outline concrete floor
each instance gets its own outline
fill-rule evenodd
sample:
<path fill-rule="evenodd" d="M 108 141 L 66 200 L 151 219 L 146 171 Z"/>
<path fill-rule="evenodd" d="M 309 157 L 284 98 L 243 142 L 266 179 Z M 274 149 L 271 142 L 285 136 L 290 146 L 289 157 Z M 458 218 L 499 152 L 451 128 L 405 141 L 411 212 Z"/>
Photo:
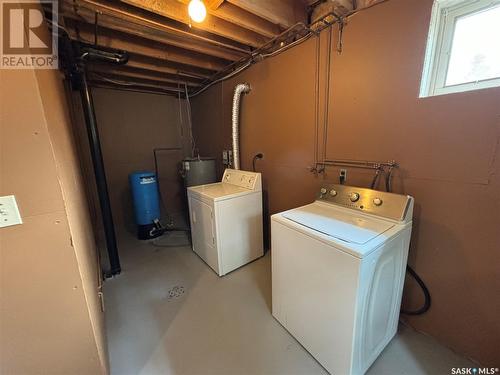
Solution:
<path fill-rule="evenodd" d="M 120 236 L 120 251 L 123 270 L 121 275 L 105 283 L 106 317 L 112 375 L 139 374 L 185 374 L 190 375 L 213 374 L 249 375 L 258 374 L 328 374 L 301 345 L 271 316 L 271 278 L 269 253 L 264 257 L 222 278 L 218 277 L 188 246 L 162 247 L 153 245 L 187 244 L 187 239 L 183 233 L 151 242 L 140 242 L 127 233 Z M 398 334 L 368 371 L 369 375 L 382 374 L 451 374 L 451 367 L 469 367 L 475 365 L 440 345 L 433 339 L 401 326 Z"/>

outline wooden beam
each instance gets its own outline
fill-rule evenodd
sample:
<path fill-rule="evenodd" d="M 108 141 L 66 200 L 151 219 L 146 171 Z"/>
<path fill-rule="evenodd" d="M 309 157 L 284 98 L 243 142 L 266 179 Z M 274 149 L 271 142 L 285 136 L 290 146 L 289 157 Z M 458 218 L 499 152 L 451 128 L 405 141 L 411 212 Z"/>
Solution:
<path fill-rule="evenodd" d="M 178 84 L 170 82 L 162 81 L 154 79 L 146 78 L 136 77 L 118 72 L 95 72 L 90 72 L 89 77 L 92 79 L 98 78 L 99 79 L 119 82 L 124 84 L 128 82 L 155 87 L 170 88 L 168 89 L 178 90 Z M 181 86 L 180 90 L 184 90 L 183 84 Z"/>
<path fill-rule="evenodd" d="M 117 30 L 132 35 L 150 39 L 163 44 L 179 47 L 187 50 L 197 52 L 231 61 L 235 61 L 240 59 L 245 55 L 241 53 L 204 42 L 182 37 L 159 27 L 154 27 L 150 24 L 142 25 L 122 17 L 114 16 L 105 13 L 98 16 L 98 25 L 111 29 Z M 95 10 L 85 7 L 79 7 L 77 13 L 74 12 L 74 8 L 68 4 L 63 2 L 60 13 L 63 17 L 75 20 L 83 20 L 91 25 L 94 21 Z"/>
<path fill-rule="evenodd" d="M 328 14 L 334 12 L 337 16 L 342 16 L 348 13 L 353 10 L 353 3 L 349 0 L 330 0 L 316 6 L 313 11 L 311 17 L 311 22 L 313 23 L 324 17 Z"/>
<path fill-rule="evenodd" d="M 157 42 L 143 38 L 129 35 L 116 30 L 100 27 L 98 37 L 98 45 L 124 50 L 148 57 L 202 68 L 214 71 L 219 71 L 227 65 L 227 61 L 188 51 L 172 46 L 166 46 Z M 80 39 L 89 43 L 93 43 L 94 37 L 94 30 L 93 25 L 85 23 L 67 19 L 67 27 L 73 31 L 73 38 Z"/>
<path fill-rule="evenodd" d="M 187 6 L 181 2 L 169 0 L 122 0 L 123 2 L 137 7 L 192 26 L 193 28 L 207 31 L 211 33 L 225 37 L 253 47 L 258 47 L 265 43 L 267 39 L 256 33 L 208 14 L 205 20 L 201 23 L 191 23 L 190 19 L 187 12 Z"/>
<path fill-rule="evenodd" d="M 174 84 L 176 86 L 184 87 L 184 83 L 192 87 L 197 87 L 201 85 L 202 80 L 198 78 L 189 77 L 166 73 L 161 73 L 154 71 L 135 67 L 127 65 L 123 65 L 119 66 L 101 63 L 94 63 L 89 65 L 89 71 L 105 74 L 111 74 L 120 75 L 127 78 L 131 78 L 145 79 L 162 83 Z"/>
<path fill-rule="evenodd" d="M 214 71 L 192 66 L 154 58 L 138 54 L 131 52 L 133 53 L 129 53 L 129 60 L 128 65 L 133 66 L 141 67 L 146 69 L 162 71 L 170 71 L 175 74 L 187 75 L 192 77 L 199 78 L 205 78 L 209 77 L 214 74 Z"/>
<path fill-rule="evenodd" d="M 129 85 L 123 85 L 115 84 L 105 80 L 101 79 L 94 78 L 89 80 L 92 87 L 125 91 L 141 92 L 145 92 L 158 94 L 169 95 L 177 97 L 179 95 L 177 91 L 173 89 L 164 88 L 159 86 L 144 85 L 137 83 L 131 86 Z M 183 97 L 181 92 L 182 99 Z"/>
<path fill-rule="evenodd" d="M 287 28 L 299 22 L 306 22 L 307 20 L 306 7 L 302 2 L 294 0 L 227 0 L 227 2 L 239 7 L 243 9 L 267 20 L 273 23 L 278 24 L 283 27 Z"/>
<path fill-rule="evenodd" d="M 279 34 L 281 30 L 279 26 L 243 9 L 226 2 L 218 7 L 217 9 L 213 10 L 208 7 L 208 13 L 218 18 L 245 28 L 268 38 L 272 38 Z M 187 6 L 191 0 L 181 0 Z"/>
<path fill-rule="evenodd" d="M 184 72 L 181 68 L 172 66 L 166 61 L 162 66 L 155 60 L 151 61 L 147 58 L 131 55 L 126 65 L 126 66 L 140 69 L 159 74 L 170 74 L 181 78 L 186 80 L 189 78 L 202 80 L 210 77 L 210 73 L 206 73 L 198 71 L 193 73 L 192 69 Z"/>
<path fill-rule="evenodd" d="M 209 10 L 217 10 L 224 2 L 224 0 L 206 0 L 207 6 Z"/>
<path fill-rule="evenodd" d="M 189 27 L 188 24 L 176 21 L 155 13 L 121 2 L 114 0 L 61 0 L 78 10 L 82 6 L 87 7 L 100 14 L 105 14 L 122 19 L 125 21 L 143 26 L 152 27 L 156 27 L 164 31 L 168 32 L 184 39 L 187 41 L 194 40 L 203 42 L 236 52 L 248 55 L 252 51 L 249 46 L 227 38 L 195 28 Z"/>

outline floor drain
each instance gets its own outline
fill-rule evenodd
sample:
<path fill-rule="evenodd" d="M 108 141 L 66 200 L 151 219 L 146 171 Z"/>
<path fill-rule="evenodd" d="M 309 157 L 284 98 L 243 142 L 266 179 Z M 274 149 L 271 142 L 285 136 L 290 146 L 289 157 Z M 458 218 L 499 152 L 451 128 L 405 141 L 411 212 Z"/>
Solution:
<path fill-rule="evenodd" d="M 181 296 L 185 293 L 185 290 L 183 286 L 175 286 L 169 290 L 168 293 L 167 299 L 170 300 L 175 298 L 179 298 Z"/>

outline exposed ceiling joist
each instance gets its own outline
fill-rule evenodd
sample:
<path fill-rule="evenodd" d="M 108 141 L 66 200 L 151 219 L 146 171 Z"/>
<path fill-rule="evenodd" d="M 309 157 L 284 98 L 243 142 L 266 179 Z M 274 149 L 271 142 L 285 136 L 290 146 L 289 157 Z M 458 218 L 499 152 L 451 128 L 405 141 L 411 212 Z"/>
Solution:
<path fill-rule="evenodd" d="M 147 92 L 177 96 L 179 95 L 179 91 L 175 88 L 164 87 L 159 85 L 149 84 L 143 84 L 136 82 L 126 82 L 126 84 L 121 84 L 113 83 L 114 80 L 107 77 L 90 77 L 89 81 L 93 87 L 103 88 L 117 90 L 115 89 L 130 91 Z"/>
<path fill-rule="evenodd" d="M 102 15 L 106 15 L 117 18 L 132 24 L 157 29 L 171 34 L 189 41 L 193 40 L 205 43 L 239 53 L 247 54 L 251 51 L 248 45 L 214 34 L 202 30 L 191 28 L 186 24 L 140 8 L 121 2 L 106 0 L 62 0 L 66 3 L 77 13 L 83 8 L 87 8 Z"/>
<path fill-rule="evenodd" d="M 279 34 L 281 30 L 279 26 L 243 9 L 226 2 L 220 5 L 217 9 L 213 10 L 208 7 L 208 13 L 218 18 L 229 22 L 249 30 L 266 37 L 271 38 Z M 190 0 L 179 0 L 188 5 Z"/>
<path fill-rule="evenodd" d="M 71 39 L 78 40 L 101 47 L 108 47 L 127 51 L 129 55 L 128 63 L 123 66 L 89 63 L 89 70 L 97 73 L 93 80 L 96 84 L 136 90 L 140 88 L 155 92 L 172 94 L 179 92 L 179 85 L 188 84 L 191 94 L 229 74 L 235 74 L 239 68 L 249 66 L 256 56 L 271 56 L 282 47 L 290 47 L 313 35 L 308 27 L 303 25 L 290 28 L 300 22 L 306 24 L 308 7 L 314 7 L 312 18 L 325 16 L 333 10 L 340 16 L 350 13 L 354 8 L 353 4 L 367 6 L 384 0 L 328 0 L 321 2 L 313 0 L 203 0 L 208 8 L 207 18 L 201 23 L 191 23 L 187 11 L 189 0 L 60 0 L 60 15 Z M 331 23 L 323 22 L 321 27 L 326 27 Z M 284 28 L 290 29 L 283 35 Z"/>
<path fill-rule="evenodd" d="M 184 87 L 176 82 L 172 82 L 163 80 L 159 80 L 148 78 L 140 77 L 133 75 L 127 75 L 120 72 L 118 73 L 109 70 L 104 72 L 94 71 L 89 71 L 89 77 L 92 79 L 99 78 L 97 79 L 108 80 L 111 84 L 113 80 L 118 84 L 128 82 L 155 87 L 159 87 L 168 88 L 175 90 L 179 89 L 184 91 Z"/>
<path fill-rule="evenodd" d="M 196 24 L 192 24 L 193 28 L 207 31 L 214 34 L 222 36 L 253 47 L 257 47 L 265 43 L 266 39 L 262 36 L 252 31 L 208 14 L 206 18 L 202 23 Z M 169 0 L 121 0 L 128 4 L 163 16 L 187 24 L 191 24 L 187 11 L 186 5 L 181 2 Z"/>
<path fill-rule="evenodd" d="M 281 28 L 276 24 L 270 22 L 247 11 L 228 3 L 224 3 L 216 10 L 211 13 L 219 18 L 238 25 L 267 37 L 271 38 L 277 35 L 281 32 Z"/>
<path fill-rule="evenodd" d="M 350 0 L 328 0 L 323 2 L 315 7 L 312 13 L 311 18 L 311 22 L 313 23 L 329 14 L 334 13 L 339 16 L 345 15 L 354 10 L 354 3 Z"/>
<path fill-rule="evenodd" d="M 192 52 L 173 46 L 167 46 L 158 42 L 127 34 L 120 31 L 99 27 L 98 45 L 127 51 L 148 57 L 202 68 L 213 71 L 217 71 L 227 66 L 228 62 L 224 60 L 197 53 Z M 67 27 L 72 31 L 74 39 L 79 39 L 88 43 L 93 43 L 94 39 L 94 31 L 93 26 L 86 23 L 70 20 L 68 20 Z"/>
<path fill-rule="evenodd" d="M 130 78 L 148 79 L 153 81 L 162 82 L 183 86 L 185 82 L 188 86 L 195 87 L 200 85 L 202 81 L 200 78 L 197 78 L 169 73 L 153 71 L 128 65 L 115 66 L 111 66 L 107 64 L 90 64 L 90 71 L 102 73 L 108 73 Z"/>
<path fill-rule="evenodd" d="M 229 49 L 220 47 L 196 40 L 179 36 L 154 27 L 146 26 L 142 26 L 135 23 L 128 22 L 115 16 L 111 16 L 107 14 L 100 14 L 98 18 L 98 34 L 100 27 L 117 30 L 131 35 L 150 39 L 163 44 L 179 47 L 188 50 L 216 57 L 230 61 L 235 61 L 246 55 Z M 78 13 L 75 13 L 69 5 L 64 3 L 61 8 L 62 15 L 66 18 L 76 20 L 83 21 L 89 24 L 93 24 L 95 20 L 95 11 L 84 7 L 79 8 Z"/>
<path fill-rule="evenodd" d="M 193 72 L 191 67 L 187 70 L 183 70 L 177 66 L 178 67 L 173 67 L 170 65 L 165 64 L 163 65 L 158 64 L 156 60 L 151 61 L 148 59 L 138 57 L 133 55 L 129 59 L 126 65 L 128 67 L 136 68 L 140 69 L 147 70 L 153 73 L 170 75 L 179 76 L 181 80 L 185 80 L 189 78 L 198 79 L 202 80 L 208 78 L 209 74 L 202 71 L 197 71 Z M 105 65 L 109 66 L 108 64 Z"/>
<path fill-rule="evenodd" d="M 130 52 L 129 51 L 129 60 L 127 64 L 128 65 L 138 66 L 141 65 L 146 68 L 154 70 L 159 70 L 163 71 L 166 70 L 174 72 L 172 73 L 178 72 L 179 74 L 188 75 L 192 77 L 203 78 L 209 77 L 213 74 L 213 70 L 210 70 L 181 63 L 178 63 L 150 57 Z"/>
<path fill-rule="evenodd" d="M 208 9 L 213 10 L 215 10 L 219 8 L 224 2 L 224 0 L 206 0 L 207 5 Z"/>
<path fill-rule="evenodd" d="M 305 5 L 301 1 L 295 0 L 226 0 L 230 3 L 256 15 L 281 26 L 287 28 L 299 22 L 307 22 L 307 14 Z"/>

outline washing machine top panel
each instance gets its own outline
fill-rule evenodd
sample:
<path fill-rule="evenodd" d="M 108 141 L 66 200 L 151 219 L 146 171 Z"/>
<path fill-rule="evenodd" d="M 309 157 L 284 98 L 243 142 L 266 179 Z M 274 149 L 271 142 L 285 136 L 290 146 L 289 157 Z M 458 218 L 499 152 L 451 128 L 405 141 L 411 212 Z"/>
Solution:
<path fill-rule="evenodd" d="M 216 183 L 196 186 L 188 188 L 188 193 L 196 195 L 201 195 L 216 201 L 233 198 L 239 196 L 254 192 L 243 187 L 242 187 L 226 183 L 219 182 L 221 183 Z"/>
<path fill-rule="evenodd" d="M 311 204 L 284 212 L 282 216 L 287 219 L 308 228 L 339 240 L 352 244 L 362 245 L 366 244 L 383 233 L 394 227 L 394 223 L 384 220 L 360 215 L 327 203 L 316 202 Z"/>

